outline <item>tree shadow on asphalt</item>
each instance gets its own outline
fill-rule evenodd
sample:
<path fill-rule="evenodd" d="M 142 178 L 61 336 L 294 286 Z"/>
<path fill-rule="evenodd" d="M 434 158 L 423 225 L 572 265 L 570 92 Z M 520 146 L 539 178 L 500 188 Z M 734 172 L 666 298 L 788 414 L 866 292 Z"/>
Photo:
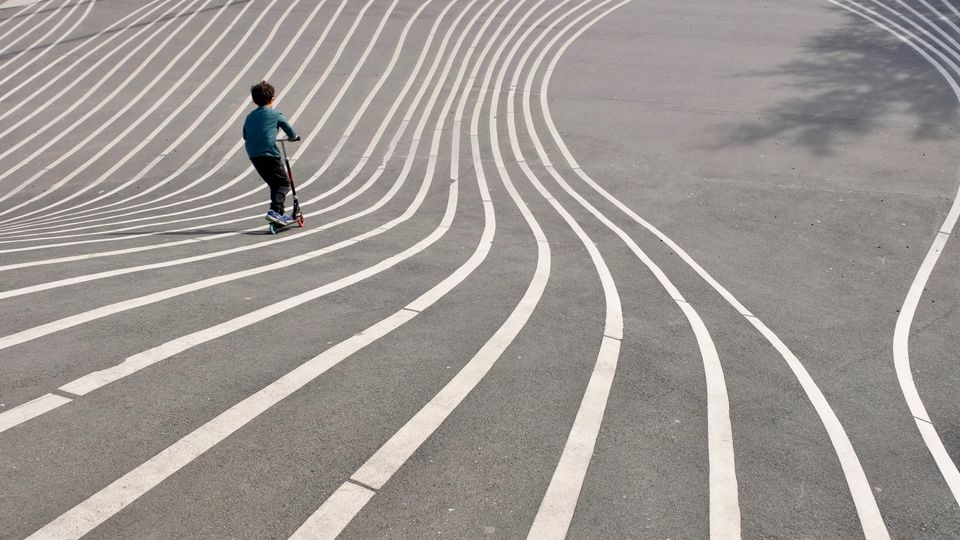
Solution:
<path fill-rule="evenodd" d="M 958 118 L 958 101 L 939 72 L 914 50 L 885 31 L 854 15 L 844 12 L 847 21 L 840 27 L 813 37 L 805 46 L 803 58 L 786 63 L 774 70 L 743 73 L 736 77 L 784 79 L 797 96 L 783 101 L 768 109 L 754 121 L 718 126 L 722 140 L 713 149 L 752 144 L 767 139 L 785 140 L 820 156 L 831 155 L 835 146 L 843 141 L 881 130 L 892 113 L 914 118 L 914 139 L 941 139 L 956 136 L 952 129 Z"/>

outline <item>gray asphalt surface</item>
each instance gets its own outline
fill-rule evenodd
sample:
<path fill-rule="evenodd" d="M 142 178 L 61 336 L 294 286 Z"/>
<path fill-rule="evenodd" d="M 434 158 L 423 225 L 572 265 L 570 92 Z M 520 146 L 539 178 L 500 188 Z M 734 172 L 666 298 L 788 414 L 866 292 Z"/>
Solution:
<path fill-rule="evenodd" d="M 960 383 L 960 261 L 951 216 L 959 181 L 958 120 L 960 14 L 950 2 L 879 0 L 822 2 L 603 0 L 488 1 L 50 0 L 0 5 L 0 538 L 287 538 L 319 516 L 328 518 L 304 537 L 383 538 L 960 538 L 960 415 L 956 389 Z M 250 84 L 267 77 L 278 87 L 281 109 L 304 136 L 292 159 L 307 226 L 270 235 L 262 218 L 268 193 L 237 146 Z M 85 392 L 67 384 L 147 359 L 135 369 Z M 394 460 L 381 487 L 363 479 L 363 464 L 382 454 Z M 352 507 L 336 505 L 350 491 L 367 497 Z M 416 432 L 406 454 L 391 445 Z M 909 341 L 895 342 L 897 321 L 908 330 Z"/>

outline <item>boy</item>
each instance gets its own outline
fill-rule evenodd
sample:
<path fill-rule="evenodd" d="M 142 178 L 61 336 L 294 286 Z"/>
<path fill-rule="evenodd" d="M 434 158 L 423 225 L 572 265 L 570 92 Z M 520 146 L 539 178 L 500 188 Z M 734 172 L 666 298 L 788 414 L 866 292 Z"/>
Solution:
<path fill-rule="evenodd" d="M 283 130 L 290 141 L 299 141 L 300 137 L 280 112 L 273 109 L 275 90 L 266 80 L 251 86 L 251 98 L 258 107 L 247 115 L 243 127 L 243 136 L 247 153 L 254 167 L 270 189 L 270 208 L 265 217 L 267 221 L 280 225 L 285 225 L 293 221 L 294 217 L 284 216 L 286 194 L 290 191 L 290 184 L 281 155 L 276 143 L 279 128 Z"/>

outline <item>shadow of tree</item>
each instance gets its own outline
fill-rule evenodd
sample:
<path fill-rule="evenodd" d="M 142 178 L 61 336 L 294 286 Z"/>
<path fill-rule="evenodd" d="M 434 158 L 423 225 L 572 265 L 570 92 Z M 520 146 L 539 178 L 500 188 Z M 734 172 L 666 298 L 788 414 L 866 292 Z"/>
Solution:
<path fill-rule="evenodd" d="M 939 72 L 917 53 L 890 34 L 855 15 L 842 11 L 847 20 L 842 26 L 813 37 L 804 48 L 805 57 L 787 63 L 774 70 L 745 73 L 735 77 L 786 78 L 791 92 L 797 95 L 768 108 L 757 121 L 718 126 L 721 141 L 714 149 L 754 143 L 766 139 L 785 140 L 819 155 L 830 155 L 838 141 L 851 136 L 862 136 L 882 128 L 893 113 L 914 118 L 913 136 L 917 139 L 938 139 L 953 136 L 952 126 L 956 123 L 960 104 Z M 824 9 L 840 10 L 832 5 Z"/>

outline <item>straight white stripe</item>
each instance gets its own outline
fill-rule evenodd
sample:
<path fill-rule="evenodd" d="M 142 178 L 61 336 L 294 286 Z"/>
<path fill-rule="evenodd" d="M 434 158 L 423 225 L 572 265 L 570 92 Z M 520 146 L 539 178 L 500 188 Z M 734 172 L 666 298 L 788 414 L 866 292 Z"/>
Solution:
<path fill-rule="evenodd" d="M 291 535 L 291 540 L 334 540 L 349 523 L 350 519 L 360 511 L 374 496 L 376 492 L 348 481 L 343 483 L 328 500 L 320 510 Z"/>
<path fill-rule="evenodd" d="M 0 433 L 52 410 L 73 400 L 65 397 L 52 394 L 46 394 L 31 401 L 13 408 L 0 414 Z"/>
<path fill-rule="evenodd" d="M 868 482 L 854 450 L 842 426 L 818 387 L 806 371 L 802 364 L 772 331 L 753 315 L 726 289 L 709 274 L 684 250 L 661 231 L 642 218 L 589 177 L 573 157 L 554 124 L 547 101 L 549 83 L 558 60 L 570 43 L 564 44 L 549 65 L 541 85 L 540 102 L 545 122 L 558 148 L 571 168 L 581 180 L 636 222 L 651 232 L 667 245 L 690 267 L 756 328 L 780 353 L 795 375 L 816 410 L 835 449 L 853 498 L 866 538 L 888 538 L 888 534 Z"/>

